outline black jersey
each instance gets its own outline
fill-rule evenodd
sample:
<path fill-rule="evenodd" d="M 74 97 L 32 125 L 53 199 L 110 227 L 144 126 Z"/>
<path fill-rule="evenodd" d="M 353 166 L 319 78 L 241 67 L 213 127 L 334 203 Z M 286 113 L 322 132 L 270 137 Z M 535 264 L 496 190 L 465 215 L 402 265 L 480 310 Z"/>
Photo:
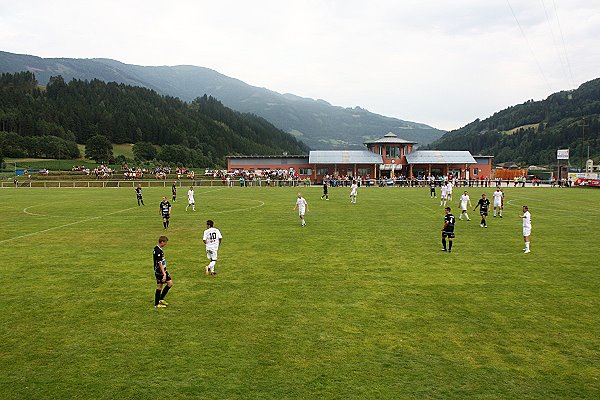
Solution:
<path fill-rule="evenodd" d="M 476 209 L 478 205 L 480 208 L 480 212 L 483 213 L 487 213 L 490 203 L 489 199 L 485 198 L 487 199 L 480 198 L 482 199 L 479 199 L 478 204 L 476 207 Z"/>
<path fill-rule="evenodd" d="M 166 274 L 167 272 L 167 266 L 165 257 L 164 252 L 160 246 L 156 245 L 153 251 L 154 271 L 156 275 L 161 274 L 161 271 L 159 265 L 162 262 L 163 267 L 165 271 Z"/>
<path fill-rule="evenodd" d="M 142 189 L 141 187 L 137 187 L 136 189 L 135 187 L 135 191 L 138 199 L 141 199 L 142 197 Z"/>
<path fill-rule="evenodd" d="M 168 201 L 161 201 L 160 205 L 160 209 L 163 216 L 169 216 L 170 212 L 171 205 L 170 204 Z"/>
<path fill-rule="evenodd" d="M 454 231 L 455 221 L 455 216 L 452 214 L 447 214 L 444 219 L 445 223 L 444 228 L 443 230 L 446 232 L 452 232 Z"/>
<path fill-rule="evenodd" d="M 176 195 L 177 190 L 175 185 L 173 185 L 172 188 L 172 194 L 175 195 Z"/>
<path fill-rule="evenodd" d="M 323 186 L 323 190 L 324 194 L 327 194 L 328 190 L 328 186 L 327 183 L 324 183 Z"/>

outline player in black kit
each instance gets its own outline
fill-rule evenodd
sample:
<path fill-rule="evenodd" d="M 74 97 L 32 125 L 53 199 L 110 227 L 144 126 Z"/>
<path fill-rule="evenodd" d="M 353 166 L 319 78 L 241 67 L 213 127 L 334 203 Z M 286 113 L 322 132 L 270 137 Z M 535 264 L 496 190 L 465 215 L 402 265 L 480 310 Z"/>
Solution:
<path fill-rule="evenodd" d="M 435 180 L 432 179 L 429 184 L 430 186 L 430 197 L 432 198 L 436 198 L 436 184 Z"/>
<path fill-rule="evenodd" d="M 167 265 L 164 253 L 163 248 L 167 243 L 169 239 L 165 236 L 159 236 L 158 243 L 154 248 L 153 252 L 154 272 L 157 286 L 155 292 L 155 297 L 154 308 L 164 308 L 168 305 L 164 299 L 170 289 L 173 285 L 172 279 L 167 269 Z M 165 282 L 167 286 L 164 286 Z"/>
<path fill-rule="evenodd" d="M 172 201 L 175 202 L 176 202 L 176 198 L 177 192 L 176 184 L 174 183 L 173 182 L 172 189 Z"/>
<path fill-rule="evenodd" d="M 142 205 L 143 207 L 144 205 L 142 193 L 142 190 L 141 185 L 138 184 L 137 188 L 135 188 L 136 195 L 137 199 L 138 206 Z"/>
<path fill-rule="evenodd" d="M 171 206 L 166 197 L 163 197 L 159 207 L 160 209 L 160 213 L 163 219 L 163 225 L 164 229 L 167 229 L 169 225 L 169 222 L 171 210 Z"/>
<path fill-rule="evenodd" d="M 321 199 L 326 198 L 324 199 L 329 200 L 328 195 L 328 185 L 326 180 L 323 180 L 323 196 L 322 194 Z"/>
<path fill-rule="evenodd" d="M 446 244 L 446 238 L 448 238 L 448 252 L 452 252 L 453 240 L 455 236 L 454 231 L 455 222 L 455 218 L 451 212 L 451 208 L 446 206 L 445 211 L 444 224 L 442 228 L 442 251 L 447 251 Z"/>
<path fill-rule="evenodd" d="M 480 227 L 488 228 L 487 227 L 486 216 L 487 216 L 490 203 L 489 199 L 486 198 L 486 194 L 484 193 L 479 201 L 473 211 L 475 211 L 478 207 L 480 208 L 481 220 Z"/>

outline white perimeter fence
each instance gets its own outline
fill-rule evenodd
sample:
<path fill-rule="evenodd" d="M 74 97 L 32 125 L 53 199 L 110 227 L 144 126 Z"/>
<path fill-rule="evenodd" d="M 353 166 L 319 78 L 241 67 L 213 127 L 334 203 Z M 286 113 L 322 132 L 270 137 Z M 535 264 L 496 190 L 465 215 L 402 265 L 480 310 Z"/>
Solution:
<path fill-rule="evenodd" d="M 139 184 L 142 188 L 155 187 L 171 187 L 174 182 L 177 187 L 226 187 L 228 183 L 225 183 L 221 180 L 207 180 L 181 181 L 159 180 L 63 180 L 56 181 L 46 180 L 29 180 L 27 181 L 18 181 L 16 187 L 23 188 L 136 188 Z M 245 181 L 243 185 L 245 187 L 261 186 L 282 187 L 287 187 L 310 186 L 310 183 L 304 181 L 272 180 L 269 185 L 264 181 Z M 9 181 L 1 181 L 0 188 L 14 188 L 15 184 Z M 237 181 L 230 181 L 229 187 L 238 187 L 243 186 Z"/>
<path fill-rule="evenodd" d="M 22 188 L 136 188 L 139 184 L 142 188 L 155 187 L 170 188 L 174 182 L 177 187 L 241 187 L 300 187 L 321 186 L 321 184 L 313 184 L 304 180 L 271 180 L 268 186 L 266 180 L 244 181 L 243 185 L 237 180 L 231 180 L 228 184 L 222 180 L 180 180 L 176 181 L 170 180 L 100 180 L 38 180 L 18 181 L 17 187 Z M 429 187 L 428 181 L 422 180 L 410 181 L 392 180 L 363 182 L 362 186 L 399 187 Z M 503 180 L 499 186 L 503 187 L 544 186 L 561 186 L 560 182 L 554 183 L 548 180 L 540 181 L 534 185 L 532 181 L 521 182 L 516 185 L 511 181 Z M 454 188 L 496 187 L 496 181 L 489 181 L 485 182 L 476 180 L 470 181 L 460 180 Z M 0 188 L 14 188 L 15 184 L 10 181 L 0 181 Z M 339 187 L 348 187 L 351 183 L 344 181 L 333 185 Z M 440 190 L 438 185 L 435 190 Z"/>

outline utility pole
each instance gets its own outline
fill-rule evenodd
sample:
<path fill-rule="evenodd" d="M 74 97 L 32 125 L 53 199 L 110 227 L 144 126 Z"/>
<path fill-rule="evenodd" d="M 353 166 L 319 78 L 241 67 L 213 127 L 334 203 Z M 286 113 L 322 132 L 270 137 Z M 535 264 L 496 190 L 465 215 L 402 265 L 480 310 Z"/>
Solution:
<path fill-rule="evenodd" d="M 582 118 L 582 123 L 578 125 L 582 127 L 582 144 L 580 154 L 581 154 L 582 170 L 582 172 L 585 168 L 584 152 L 585 142 L 585 127 L 587 127 L 590 125 L 586 124 L 585 117 Z"/>

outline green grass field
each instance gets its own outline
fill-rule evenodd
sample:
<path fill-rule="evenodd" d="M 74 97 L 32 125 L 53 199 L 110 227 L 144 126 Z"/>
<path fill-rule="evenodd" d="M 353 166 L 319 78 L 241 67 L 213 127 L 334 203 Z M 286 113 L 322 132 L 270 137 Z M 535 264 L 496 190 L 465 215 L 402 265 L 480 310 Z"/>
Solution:
<path fill-rule="evenodd" d="M 357 206 L 349 204 L 348 189 L 331 188 L 331 201 L 320 201 L 321 188 L 303 189 L 309 205 L 306 227 L 301 229 L 295 206 L 295 188 L 196 188 L 197 212 L 185 211 L 185 187 L 174 205 L 165 253 L 175 285 L 168 295 L 169 308 L 156 310 L 152 307 L 155 286 L 151 253 L 159 235 L 164 234 L 157 204 L 170 189 L 144 188 L 145 207 L 137 207 L 133 189 L 10 189 L 0 189 L 4 206 L 1 242 L 4 279 L 0 339 L 0 392 L 5 399 L 193 399 L 595 399 L 600 397 L 600 278 L 596 233 L 600 222 L 600 190 L 528 188 L 505 188 L 507 202 L 503 219 L 489 217 L 489 229 L 480 228 L 475 213 L 471 212 L 472 222 L 457 221 L 455 246 L 451 254 L 441 253 L 440 230 L 444 216 L 438 201 L 429 198 L 428 189 L 392 188 L 360 188 Z M 205 257 L 202 233 L 209 217 L 224 235 L 214 277 L 204 276 Z M 529 204 L 533 222 L 532 254 L 522 254 L 521 204 Z M 482 189 L 470 189 L 472 200 L 478 199 Z M 451 207 L 457 210 L 458 187 Z"/>

